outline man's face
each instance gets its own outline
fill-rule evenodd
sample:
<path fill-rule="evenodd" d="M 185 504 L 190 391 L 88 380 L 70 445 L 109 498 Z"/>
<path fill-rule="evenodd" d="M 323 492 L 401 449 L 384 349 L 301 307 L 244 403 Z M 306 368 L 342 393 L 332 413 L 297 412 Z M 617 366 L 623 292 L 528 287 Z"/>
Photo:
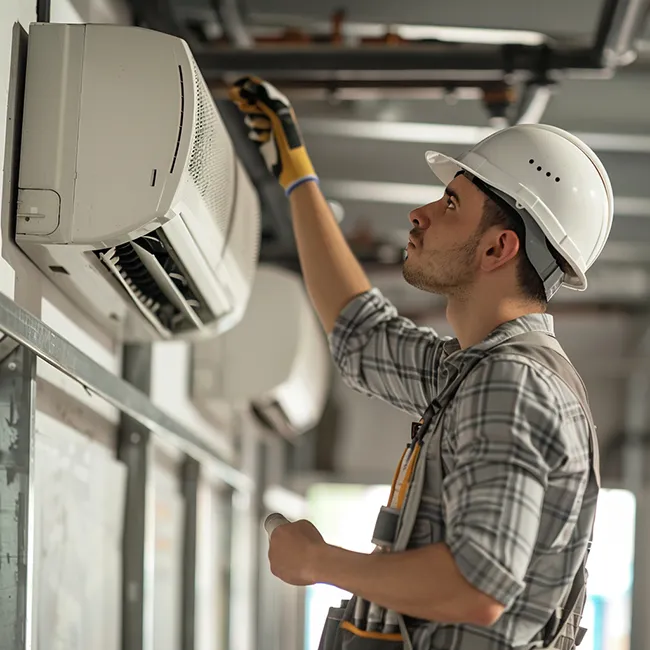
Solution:
<path fill-rule="evenodd" d="M 479 268 L 479 246 L 482 236 L 479 227 L 481 223 L 485 196 L 476 186 L 463 176 L 457 176 L 449 185 L 441 199 L 412 211 L 409 216 L 413 227 L 410 233 L 406 259 L 402 268 L 405 280 L 414 287 L 445 296 L 463 296 L 474 282 Z"/>

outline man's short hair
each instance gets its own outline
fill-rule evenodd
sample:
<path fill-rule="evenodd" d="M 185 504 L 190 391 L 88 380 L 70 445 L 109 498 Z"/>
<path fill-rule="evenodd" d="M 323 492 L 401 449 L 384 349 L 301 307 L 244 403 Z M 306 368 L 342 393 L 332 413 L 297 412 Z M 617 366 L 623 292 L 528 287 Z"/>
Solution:
<path fill-rule="evenodd" d="M 548 304 L 543 282 L 525 253 L 525 228 L 523 220 L 514 210 L 505 208 L 487 196 L 484 203 L 483 213 L 479 231 L 483 233 L 493 226 L 514 231 L 520 241 L 520 248 L 517 271 L 518 279 L 522 292 L 526 298 L 544 306 Z M 548 247 L 563 272 L 570 272 L 570 266 L 552 247 Z"/>

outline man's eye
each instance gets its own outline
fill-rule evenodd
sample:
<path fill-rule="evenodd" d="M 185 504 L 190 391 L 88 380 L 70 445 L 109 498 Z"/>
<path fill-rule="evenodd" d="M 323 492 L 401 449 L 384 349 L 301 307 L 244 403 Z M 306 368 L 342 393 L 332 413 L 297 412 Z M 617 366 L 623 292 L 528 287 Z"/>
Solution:
<path fill-rule="evenodd" d="M 448 197 L 447 200 L 447 207 L 450 208 L 455 209 L 455 206 L 451 197 Z"/>

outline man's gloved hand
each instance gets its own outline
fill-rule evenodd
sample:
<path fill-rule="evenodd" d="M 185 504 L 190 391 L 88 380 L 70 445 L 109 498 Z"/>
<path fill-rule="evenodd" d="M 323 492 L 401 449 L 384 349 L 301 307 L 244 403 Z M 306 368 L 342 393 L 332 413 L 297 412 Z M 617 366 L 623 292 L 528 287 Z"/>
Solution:
<path fill-rule="evenodd" d="M 248 76 L 237 81 L 230 90 L 229 96 L 246 116 L 245 121 L 250 130 L 249 138 L 257 143 L 269 168 L 279 181 L 288 196 L 295 187 L 309 180 L 319 181 L 301 137 L 294 112 L 288 99 L 270 84 L 256 77 Z"/>

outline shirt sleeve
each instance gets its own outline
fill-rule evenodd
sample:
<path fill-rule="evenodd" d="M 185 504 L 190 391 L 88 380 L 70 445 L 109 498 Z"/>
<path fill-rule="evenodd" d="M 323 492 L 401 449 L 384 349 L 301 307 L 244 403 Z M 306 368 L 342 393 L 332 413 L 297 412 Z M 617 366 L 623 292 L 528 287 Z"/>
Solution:
<path fill-rule="evenodd" d="M 560 441 L 560 401 L 541 370 L 522 362 L 497 358 L 483 361 L 468 376 L 456 395 L 457 413 L 451 445 L 454 449 L 455 466 L 443 481 L 443 502 L 446 524 L 446 541 L 462 574 L 474 587 L 508 607 L 522 591 L 536 540 L 550 471 L 546 451 Z"/>
<path fill-rule="evenodd" d="M 398 315 L 396 309 L 377 288 L 356 297 L 341 312 L 329 339 L 333 359 L 347 385 L 367 395 L 379 398 L 419 418 L 434 397 L 443 342 L 447 339 L 438 336 L 432 328 L 418 327 L 411 321 Z"/>

